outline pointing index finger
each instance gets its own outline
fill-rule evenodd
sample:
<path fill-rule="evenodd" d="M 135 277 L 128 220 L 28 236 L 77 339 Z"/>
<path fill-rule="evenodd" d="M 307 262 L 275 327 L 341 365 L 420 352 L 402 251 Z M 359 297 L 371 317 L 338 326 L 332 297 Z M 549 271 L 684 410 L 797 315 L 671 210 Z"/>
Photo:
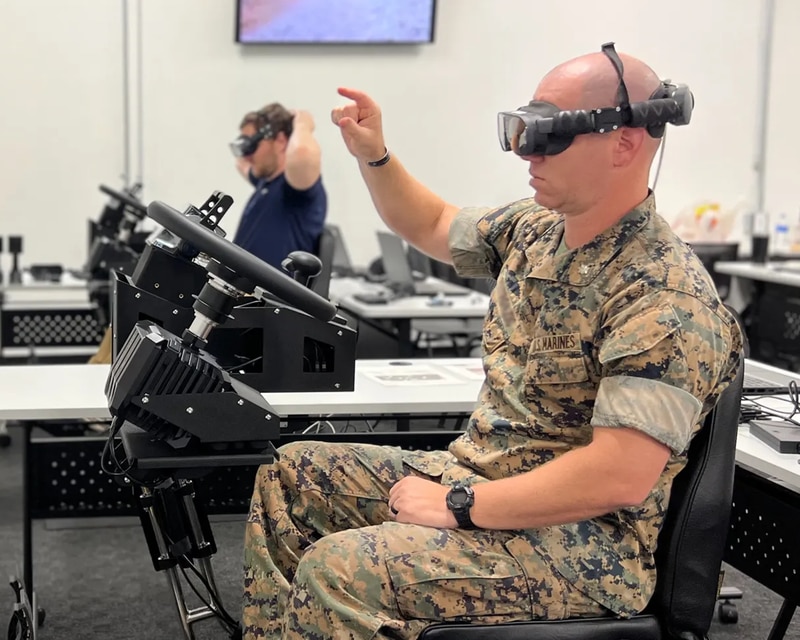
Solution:
<path fill-rule="evenodd" d="M 356 102 L 357 106 L 360 108 L 376 108 L 377 106 L 375 102 L 365 93 L 355 89 L 340 87 L 338 90 L 339 95 L 350 99 Z"/>

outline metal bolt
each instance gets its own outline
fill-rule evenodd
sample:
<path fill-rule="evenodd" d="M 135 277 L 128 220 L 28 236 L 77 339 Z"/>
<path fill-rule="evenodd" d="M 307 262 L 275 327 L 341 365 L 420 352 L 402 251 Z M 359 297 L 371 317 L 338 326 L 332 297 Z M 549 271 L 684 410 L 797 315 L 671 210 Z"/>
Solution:
<path fill-rule="evenodd" d="M 601 134 L 605 132 L 605 129 L 604 128 L 600 128 L 599 130 L 599 134 L 600 132 Z"/>
<path fill-rule="evenodd" d="M 621 110 L 621 109 L 618 105 L 615 110 L 616 112 L 620 112 Z"/>
<path fill-rule="evenodd" d="M 178 314 L 178 310 L 176 309 L 174 309 L 172 313 L 174 314 L 172 315 L 176 315 Z"/>
<path fill-rule="evenodd" d="M 155 283 L 154 286 L 154 288 L 158 289 L 160 286 L 160 284 L 159 283 Z"/>
<path fill-rule="evenodd" d="M 182 293 L 178 295 L 179 299 L 183 299 L 184 297 L 184 293 L 183 295 Z"/>
<path fill-rule="evenodd" d="M 193 413 L 193 408 L 191 407 L 187 407 L 186 409 L 186 413 L 191 414 Z"/>
<path fill-rule="evenodd" d="M 128 477 L 123 477 L 123 480 L 125 484 L 130 484 L 131 481 L 130 480 Z"/>
<path fill-rule="evenodd" d="M 277 307 L 274 311 L 275 314 L 279 314 L 280 313 L 280 309 L 277 309 Z"/>
<path fill-rule="evenodd" d="M 270 414 L 268 414 L 265 416 L 266 420 L 270 420 L 272 419 L 272 415 Z"/>
<path fill-rule="evenodd" d="M 237 403 L 239 406 L 243 406 L 244 402 L 242 399 L 239 399 Z"/>
<path fill-rule="evenodd" d="M 618 127 L 617 125 L 613 125 L 612 129 L 615 131 L 619 128 Z"/>
<path fill-rule="evenodd" d="M 335 383 L 334 386 L 337 390 L 338 389 L 341 387 L 340 383 Z"/>
<path fill-rule="evenodd" d="M 145 404 L 149 403 L 149 397 L 145 396 L 141 399 L 141 401 L 144 405 Z"/>
<path fill-rule="evenodd" d="M 137 299 L 141 298 L 141 294 L 140 293 L 136 293 L 135 296 L 136 300 Z"/>
<path fill-rule="evenodd" d="M 340 329 L 337 333 L 337 335 L 341 337 L 343 334 L 343 333 Z"/>

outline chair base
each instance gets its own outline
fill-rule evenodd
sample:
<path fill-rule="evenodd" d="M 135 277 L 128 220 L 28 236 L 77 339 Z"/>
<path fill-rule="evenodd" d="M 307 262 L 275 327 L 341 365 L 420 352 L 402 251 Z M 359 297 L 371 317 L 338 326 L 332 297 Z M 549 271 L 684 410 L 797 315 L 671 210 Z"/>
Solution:
<path fill-rule="evenodd" d="M 640 615 L 629 619 L 622 619 L 601 617 L 546 621 L 529 621 L 495 624 L 446 623 L 429 626 L 419 635 L 418 640 L 621 640 L 662 640 L 660 625 L 654 615 Z"/>

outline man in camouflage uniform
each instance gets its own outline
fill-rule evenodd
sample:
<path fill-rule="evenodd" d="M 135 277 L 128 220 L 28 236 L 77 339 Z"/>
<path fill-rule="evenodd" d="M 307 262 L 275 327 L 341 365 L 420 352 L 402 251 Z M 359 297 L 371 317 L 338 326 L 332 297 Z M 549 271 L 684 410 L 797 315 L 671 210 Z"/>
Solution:
<path fill-rule="evenodd" d="M 609 614 L 630 616 L 642 610 L 653 593 L 656 577 L 653 557 L 673 478 L 685 464 L 690 440 L 738 368 L 742 344 L 738 327 L 721 303 L 703 266 L 656 212 L 647 177 L 659 143 L 645 129 L 624 127 L 610 133 L 580 135 L 558 155 L 526 156 L 536 196 L 492 210 L 457 209 L 413 179 L 394 156 L 387 160 L 378 106 L 364 93 L 343 89 L 339 93 L 354 101 L 331 114 L 360 168 L 378 210 L 389 226 L 431 256 L 455 264 L 461 276 L 497 278 L 482 338 L 486 379 L 466 432 L 444 452 L 414 452 L 364 445 L 296 443 L 282 447 L 280 461 L 259 469 L 246 532 L 244 625 L 247 638 L 414 638 L 433 621 L 494 622 Z M 560 65 L 542 80 L 534 97 L 568 110 L 613 105 L 619 77 L 604 54 L 590 54 Z M 652 70 L 634 58 L 622 56 L 630 101 L 647 100 L 659 82 Z M 476 528 L 460 528 L 445 499 L 456 480 L 474 488 L 474 504 L 468 512 Z"/>

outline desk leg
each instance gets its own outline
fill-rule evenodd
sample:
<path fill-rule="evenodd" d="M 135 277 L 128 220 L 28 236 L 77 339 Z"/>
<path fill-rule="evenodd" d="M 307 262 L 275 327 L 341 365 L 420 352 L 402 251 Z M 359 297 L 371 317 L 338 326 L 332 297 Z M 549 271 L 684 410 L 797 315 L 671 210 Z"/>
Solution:
<path fill-rule="evenodd" d="M 32 425 L 23 422 L 24 441 L 23 448 L 23 463 L 22 468 L 23 480 L 23 573 L 24 585 L 29 599 L 32 603 L 33 593 L 32 526 L 31 510 L 32 492 L 30 478 L 30 454 Z"/>
<path fill-rule="evenodd" d="M 795 612 L 797 605 L 788 599 L 785 599 L 771 630 L 767 640 L 783 640 L 784 637 Z"/>

